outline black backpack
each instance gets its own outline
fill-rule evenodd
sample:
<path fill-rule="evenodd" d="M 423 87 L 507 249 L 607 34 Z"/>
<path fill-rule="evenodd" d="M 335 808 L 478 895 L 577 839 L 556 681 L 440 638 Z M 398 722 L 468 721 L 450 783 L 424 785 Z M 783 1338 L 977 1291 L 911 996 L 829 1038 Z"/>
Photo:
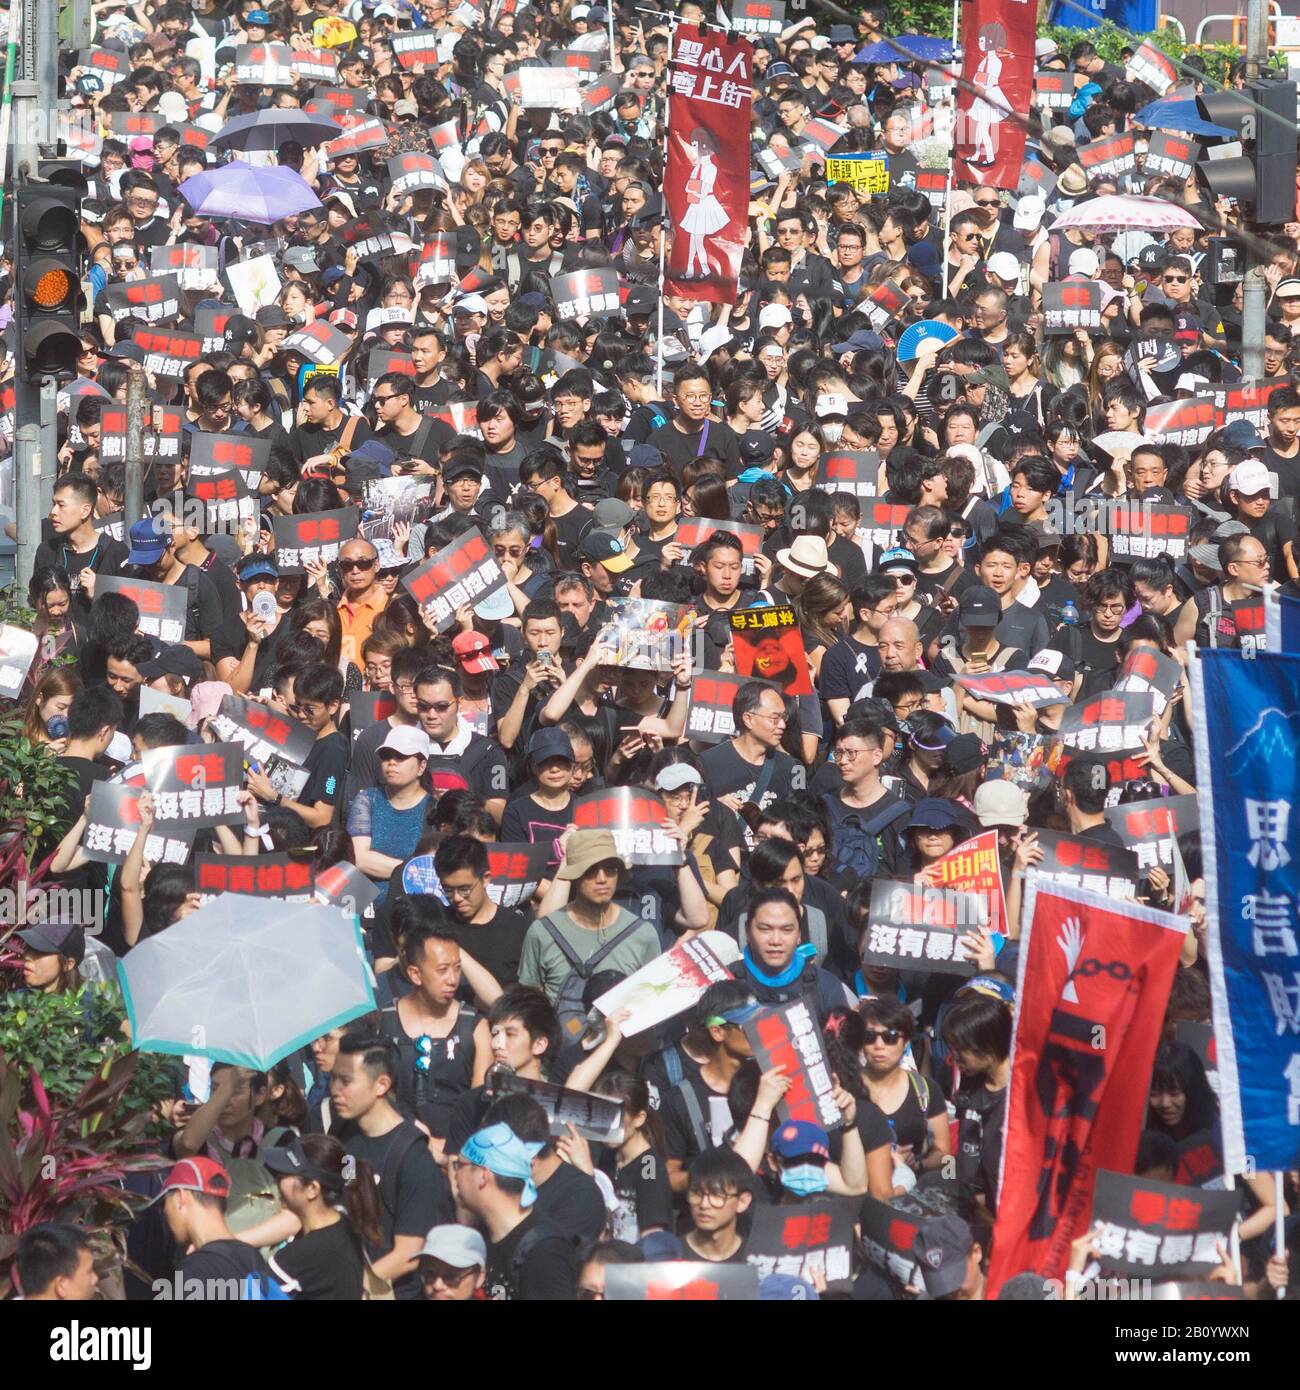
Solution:
<path fill-rule="evenodd" d="M 845 806 L 839 796 L 828 796 L 823 798 L 830 814 L 834 852 L 834 867 L 837 872 L 849 875 L 855 880 L 872 877 L 880 871 L 882 840 L 883 834 L 910 814 L 908 802 L 890 800 L 884 808 L 871 814 L 864 810 Z"/>

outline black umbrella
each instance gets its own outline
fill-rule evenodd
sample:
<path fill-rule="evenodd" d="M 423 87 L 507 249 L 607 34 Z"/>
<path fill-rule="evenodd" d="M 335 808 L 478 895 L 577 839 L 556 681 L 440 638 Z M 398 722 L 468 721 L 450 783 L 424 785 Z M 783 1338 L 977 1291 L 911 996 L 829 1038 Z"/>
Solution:
<path fill-rule="evenodd" d="M 337 138 L 342 130 L 333 120 L 311 116 L 298 109 L 267 109 L 236 117 L 228 122 L 210 143 L 212 148 L 248 151 L 276 150 L 287 141 L 297 141 L 307 148 L 318 146 Z"/>

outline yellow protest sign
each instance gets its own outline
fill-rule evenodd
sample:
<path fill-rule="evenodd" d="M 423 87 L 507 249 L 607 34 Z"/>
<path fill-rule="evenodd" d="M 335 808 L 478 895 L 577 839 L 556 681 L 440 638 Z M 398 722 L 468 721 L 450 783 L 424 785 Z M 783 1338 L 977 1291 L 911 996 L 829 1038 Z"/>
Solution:
<path fill-rule="evenodd" d="M 865 188 L 871 195 L 889 192 L 890 180 L 887 163 L 883 157 L 866 154 L 860 155 L 827 157 L 825 164 L 826 179 L 829 183 L 838 182 L 850 183 L 856 188 Z"/>
<path fill-rule="evenodd" d="M 315 46 L 322 48 L 332 48 L 349 43 L 357 38 L 357 29 L 351 22 L 338 16 L 326 16 L 315 20 L 313 24 L 313 35 Z"/>

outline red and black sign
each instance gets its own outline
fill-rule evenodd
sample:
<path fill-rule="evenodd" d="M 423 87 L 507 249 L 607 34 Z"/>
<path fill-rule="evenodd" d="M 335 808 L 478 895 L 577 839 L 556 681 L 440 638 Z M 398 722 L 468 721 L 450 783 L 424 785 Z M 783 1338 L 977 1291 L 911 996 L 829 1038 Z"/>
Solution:
<path fill-rule="evenodd" d="M 816 1275 L 824 1279 L 827 1293 L 850 1293 L 852 1286 L 852 1254 L 857 1203 L 843 1199 L 819 1198 L 789 1206 L 763 1205 L 755 1209 L 745 1247 L 746 1261 L 758 1271 L 760 1279 L 775 1274 L 787 1275 L 814 1285 Z"/>
<path fill-rule="evenodd" d="M 742 686 L 751 683 L 751 679 L 733 672 L 727 673 L 704 670 L 697 673 L 693 678 L 687 716 L 686 737 L 707 743 L 717 743 L 736 735 L 733 713 L 733 706 L 736 694 Z"/>
<path fill-rule="evenodd" d="M 180 146 L 188 146 L 201 151 L 206 151 L 210 142 L 213 137 L 213 133 L 201 127 L 191 124 L 181 124 L 176 127 Z"/>
<path fill-rule="evenodd" d="M 173 273 L 107 285 L 104 291 L 104 303 L 115 323 L 129 316 L 153 323 L 179 315 L 180 309 L 179 295 L 180 291 L 177 278 Z"/>
<path fill-rule="evenodd" d="M 1055 192 L 1056 176 L 1051 167 L 1035 160 L 1025 162 L 1022 166 L 1016 191 L 1018 197 L 1031 196 L 1041 196 L 1045 198 Z"/>
<path fill-rule="evenodd" d="M 733 0 L 731 7 L 732 26 L 736 32 L 769 35 L 779 35 L 784 28 L 786 8 L 784 0 Z"/>
<path fill-rule="evenodd" d="M 878 332 L 884 329 L 911 302 L 908 294 L 901 286 L 892 280 L 887 280 L 877 285 L 867 294 L 860 307 L 864 308 L 872 327 Z"/>
<path fill-rule="evenodd" d="M 1091 180 L 1102 180 L 1115 181 L 1125 174 L 1136 171 L 1135 131 L 1128 131 L 1092 141 L 1077 147 L 1078 161 Z"/>
<path fill-rule="evenodd" d="M 895 537 L 904 527 L 907 516 L 911 509 L 909 505 L 891 503 L 878 496 L 860 498 L 861 519 L 860 526 L 874 546 L 880 551 L 893 547 L 896 543 Z"/>
<path fill-rule="evenodd" d="M 292 58 L 292 66 L 295 74 L 301 81 L 332 82 L 337 78 L 338 57 L 332 50 L 315 48 L 303 51 L 294 51 Z"/>
<path fill-rule="evenodd" d="M 492 901 L 501 906 L 512 908 L 528 903 L 536 893 L 542 881 L 549 877 L 551 872 L 549 866 L 552 854 L 552 842 L 545 841 L 535 844 L 488 844 L 488 875 L 487 892 Z"/>
<path fill-rule="evenodd" d="M 375 382 L 382 376 L 395 372 L 414 377 L 415 373 L 414 363 L 409 353 L 384 349 L 371 349 L 367 361 L 367 381 L 372 389 Z"/>
<path fill-rule="evenodd" d="M 1174 562 L 1185 558 L 1189 534 L 1193 521 L 1191 511 L 1175 505 L 1142 501 L 1127 502 L 1120 500 L 1109 504 L 1107 508 L 1110 529 L 1112 558 L 1115 563 L 1125 563 L 1135 559 L 1164 555 Z"/>
<path fill-rule="evenodd" d="M 1157 865 L 1170 870 L 1174 862 L 1174 843 L 1179 835 L 1199 830 L 1199 812 L 1196 794 L 1191 793 L 1179 796 L 1161 797 L 1124 803 L 1105 810 L 1106 821 L 1136 855 L 1140 870 L 1145 873 Z"/>
<path fill-rule="evenodd" d="M 1034 95 L 1035 103 L 1040 110 L 1068 110 L 1075 98 L 1076 93 L 1073 73 L 1054 69 L 1040 69 L 1035 72 L 1034 83 Z"/>
<path fill-rule="evenodd" d="M 94 48 L 79 51 L 76 65 L 86 68 L 100 76 L 107 86 L 115 85 L 126 77 L 130 69 L 129 57 L 124 50 L 112 50 L 101 48 Z"/>
<path fill-rule="evenodd" d="M 318 871 L 316 875 L 316 891 L 318 897 L 360 917 L 373 917 L 373 904 L 380 890 L 378 885 L 374 884 L 354 865 L 346 861 L 342 861 L 326 869 Z"/>
<path fill-rule="evenodd" d="M 233 695 L 223 697 L 220 711 L 208 721 L 208 726 L 221 740 L 238 742 L 255 759 L 264 760 L 277 756 L 301 768 L 315 743 L 315 735 L 308 727 L 267 705 Z"/>
<path fill-rule="evenodd" d="M 308 564 L 336 562 L 342 545 L 356 536 L 359 518 L 354 507 L 325 512 L 273 517 L 276 565 L 282 575 L 306 574 Z"/>
<path fill-rule="evenodd" d="M 1191 447 L 1201 442 L 1211 432 L 1220 426 L 1214 400 L 1212 396 L 1201 396 L 1154 404 L 1148 410 L 1143 424 L 1146 436 L 1158 442 L 1176 443 Z"/>
<path fill-rule="evenodd" d="M 755 1301 L 758 1296 L 758 1274 L 748 1264 L 726 1264 L 719 1262 L 673 1261 L 660 1263 L 608 1265 L 606 1270 L 605 1297 L 606 1301 Z"/>
<path fill-rule="evenodd" d="M 142 440 L 144 458 L 179 459 L 183 427 L 181 408 L 153 405 L 151 422 L 147 416 Z M 101 416 L 101 458 L 105 461 L 124 460 L 127 452 L 127 413 L 124 407 L 106 404 Z"/>
<path fill-rule="evenodd" d="M 1246 420 L 1263 434 L 1267 423 L 1267 404 L 1273 392 L 1287 383 L 1283 380 L 1270 382 L 1248 382 L 1235 385 L 1211 387 L 1216 409 L 1215 428 L 1221 428 L 1238 420 Z"/>
<path fill-rule="evenodd" d="M 1112 791 L 1111 795 L 1117 804 L 1119 792 L 1123 783 L 1150 777 L 1150 772 L 1146 761 L 1147 755 L 1144 747 L 1137 746 L 1113 753 L 1103 752 L 1087 755 L 1101 760 L 1106 767 Z M 1053 769 L 1056 777 L 1060 779 L 1077 751 L 1058 742 L 1053 755 Z"/>
<path fill-rule="evenodd" d="M 92 786 L 81 849 L 86 858 L 94 862 L 116 864 L 124 863 L 142 826 L 138 804 L 142 788 L 97 780 Z M 171 824 L 164 829 L 156 825 L 145 838 L 144 861 L 150 864 L 162 862 L 184 864 L 190 855 L 195 827 L 193 822 Z"/>
<path fill-rule="evenodd" d="M 225 333 L 229 320 L 239 313 L 237 308 L 223 305 L 204 304 L 196 308 L 193 316 L 194 330 L 204 341 L 206 350 L 220 347 L 224 342 Z"/>
<path fill-rule="evenodd" d="M 923 1287 L 923 1278 L 915 1249 L 923 1218 L 868 1196 L 863 1199 L 859 1212 L 859 1225 L 864 1254 L 867 1262 L 877 1270 L 889 1276 L 902 1286 Z"/>
<path fill-rule="evenodd" d="M 1069 280 L 1045 284 L 1043 291 L 1044 332 L 1050 336 L 1072 336 L 1080 326 L 1088 331 L 1099 330 L 1101 325 L 1102 285 L 1094 281 Z"/>
<path fill-rule="evenodd" d="M 403 194 L 420 189 L 445 190 L 448 185 L 440 164 L 434 155 L 419 151 L 406 151 L 389 158 L 388 169 L 393 193 Z"/>
<path fill-rule="evenodd" d="M 761 526 L 732 520 L 716 520 L 709 518 L 692 517 L 683 519 L 679 524 L 674 540 L 687 554 L 682 563 L 690 564 L 690 554 L 719 530 L 736 536 L 741 543 L 744 573 L 753 573 L 753 557 L 760 552 L 765 534 Z"/>
<path fill-rule="evenodd" d="M 154 817 L 157 825 L 180 821 L 191 828 L 243 823 L 244 811 L 236 798 L 244 781 L 244 750 L 238 742 L 209 744 L 166 746 L 145 751 L 141 761 L 146 785 L 154 794 Z"/>
<path fill-rule="evenodd" d="M 1201 157 L 1201 147 L 1198 142 L 1184 135 L 1160 130 L 1152 131 L 1145 160 L 1144 175 L 1159 174 L 1182 181 L 1191 177 Z"/>
<path fill-rule="evenodd" d="M 222 473 L 229 469 L 236 469 L 246 475 L 263 473 L 269 460 L 272 446 L 270 440 L 243 433 L 220 433 L 196 431 L 191 435 L 190 458 L 190 473 L 192 477 L 209 476 Z"/>
<path fill-rule="evenodd" d="M 783 1122 L 793 1120 L 815 1124 L 830 1132 L 843 1126 L 841 1114 L 832 1096 L 834 1082 L 816 1015 L 801 998 L 785 1004 L 762 1009 L 742 1026 L 762 1074 L 779 1066 L 792 1083 L 777 1105 L 777 1116 Z"/>
<path fill-rule="evenodd" d="M 204 349 L 203 339 L 199 335 L 174 330 L 156 329 L 135 329 L 130 339 L 145 355 L 144 368 L 158 376 L 181 378 L 187 366 L 198 360 Z M 155 248 L 163 250 L 186 249 L 182 248 Z"/>
<path fill-rule="evenodd" d="M 319 85 L 313 91 L 314 98 L 332 103 L 339 112 L 363 111 L 369 96 L 365 90 L 361 90 L 336 86 Z"/>
<path fill-rule="evenodd" d="M 621 87 L 616 78 L 606 77 L 596 81 L 587 87 L 583 95 L 582 109 L 584 114 L 592 115 L 611 107 Z"/>
<path fill-rule="evenodd" d="M 948 189 L 948 173 L 946 169 L 918 169 L 915 176 L 915 191 L 927 197 L 933 210 L 942 210 L 946 201 Z"/>
<path fill-rule="evenodd" d="M 1069 702 L 1069 696 L 1062 693 L 1046 674 L 1023 671 L 1009 671 L 970 675 L 964 674 L 957 676 L 957 683 L 978 699 L 1009 706 L 1027 701 L 1038 709 Z"/>
<path fill-rule="evenodd" d="M 456 610 L 464 605 L 480 603 L 505 585 L 506 580 L 480 531 L 470 531 L 438 552 L 417 569 L 403 577 L 402 584 L 415 597 L 427 619 L 431 620 L 438 631 L 446 630 L 454 624 Z"/>
<path fill-rule="evenodd" d="M 288 44 L 271 43 L 252 45 L 238 45 L 235 50 L 235 74 L 237 83 L 264 87 L 292 87 L 296 85 L 293 50 Z"/>
<path fill-rule="evenodd" d="M 209 534 L 235 530 L 241 522 L 260 517 L 260 499 L 253 491 L 247 475 L 237 469 L 226 469 L 208 476 L 190 478 L 186 489 L 188 494 L 203 504 L 205 529 Z"/>
<path fill-rule="evenodd" d="M 1114 690 L 1124 692 L 1150 692 L 1153 697 L 1153 712 L 1157 717 L 1162 714 L 1170 698 L 1180 685 L 1182 668 L 1176 660 L 1150 647 L 1133 647 L 1121 666 L 1119 678 L 1115 683 Z"/>
<path fill-rule="evenodd" d="M 822 480 L 819 486 L 821 490 L 832 493 L 845 492 L 860 497 L 875 497 L 877 493 L 880 463 L 879 452 L 872 450 L 850 451 L 841 450 L 829 453 L 822 459 Z"/>
<path fill-rule="evenodd" d="M 783 697 L 811 694 L 813 687 L 802 635 L 793 608 L 786 606 L 736 611 L 729 614 L 733 650 L 737 672 L 743 676 L 757 678 L 772 683 Z"/>
<path fill-rule="evenodd" d="M 1121 692 L 1111 690 L 1080 704 L 1071 705 L 1063 715 L 1057 731 L 1061 740 L 1071 747 L 1084 751 L 1113 751 L 1137 746 L 1143 742 L 1153 716 L 1153 695 L 1149 692 Z"/>
<path fill-rule="evenodd" d="M 410 70 L 418 65 L 435 68 L 439 66 L 440 60 L 438 48 L 439 42 L 438 32 L 432 29 L 422 29 L 409 32 L 391 34 L 391 42 L 394 54 L 403 69 Z"/>
<path fill-rule="evenodd" d="M 346 334 L 323 320 L 318 319 L 288 335 L 283 342 L 281 350 L 286 353 L 297 353 L 318 365 L 329 366 L 339 361 L 352 345 L 352 339 Z"/>
<path fill-rule="evenodd" d="M 1170 58 L 1152 44 L 1144 41 L 1126 64 L 1125 75 L 1131 81 L 1141 82 L 1151 87 L 1157 97 L 1164 96 L 1178 81 L 1177 70 Z"/>
<path fill-rule="evenodd" d="M 1132 899 L 1136 897 L 1137 885 L 1142 874 L 1136 853 L 1120 850 L 1090 838 L 1046 830 L 1036 830 L 1037 842 L 1045 857 L 1032 868 L 1037 874 L 1115 899 Z"/>
<path fill-rule="evenodd" d="M 133 600 L 139 610 L 138 631 L 158 639 L 166 646 L 184 641 L 187 615 L 187 590 L 185 584 L 169 585 L 130 577 L 99 574 L 96 581 L 96 597 L 106 593 L 119 593 Z"/>
<path fill-rule="evenodd" d="M 1236 632 L 1236 646 L 1251 656 L 1267 650 L 1267 640 L 1264 605 L 1262 595 L 1255 595 L 1231 602 L 1229 606 Z"/>
<path fill-rule="evenodd" d="M 596 315 L 618 313 L 620 308 L 618 272 L 613 266 L 596 269 L 584 269 L 557 275 L 551 278 L 551 292 L 556 305 L 558 318 L 562 320 L 584 318 Z"/>
<path fill-rule="evenodd" d="M 1241 1193 L 1162 1183 L 1101 1169 L 1097 1172 L 1091 1214 L 1098 1229 L 1092 1240 L 1104 1270 L 1127 1275 L 1203 1275 L 1220 1265 L 1228 1249 L 1228 1234 L 1241 1208 Z"/>
<path fill-rule="evenodd" d="M 392 254 L 395 248 L 393 236 L 383 214 L 376 212 L 371 212 L 347 224 L 341 233 L 344 244 L 354 252 L 359 260 L 374 260 Z"/>
<path fill-rule="evenodd" d="M 153 137 L 166 123 L 165 117 L 156 112 L 129 112 L 117 111 L 111 113 L 109 122 L 110 132 L 115 138 L 127 140 L 138 137 Z"/>
<path fill-rule="evenodd" d="M 315 896 L 315 878 L 312 860 L 285 853 L 264 853 L 256 856 L 201 854 L 195 856 L 197 892 L 204 897 L 230 892 L 265 898 L 309 900 Z"/>
<path fill-rule="evenodd" d="M 594 72 L 605 65 L 607 60 L 604 55 L 588 50 L 570 48 L 555 51 L 550 60 L 558 66 L 582 72 Z"/>
<path fill-rule="evenodd" d="M 348 695 L 348 717 L 352 738 L 356 739 L 362 731 L 390 717 L 397 710 L 397 699 L 391 692 L 382 690 L 363 691 Z"/>
<path fill-rule="evenodd" d="M 366 151 L 387 145 L 389 137 L 385 123 L 377 118 L 362 118 L 347 126 L 339 136 L 328 142 L 326 148 L 328 160 L 335 161 L 350 155 L 358 155 Z"/>
<path fill-rule="evenodd" d="M 937 888 L 911 882 L 877 879 L 873 884 L 867 936 L 863 943 L 861 957 L 864 963 L 904 970 L 929 971 L 966 976 L 974 974 L 976 964 L 967 956 L 961 940 L 966 935 L 989 927 L 988 897 L 956 890 Z"/>
<path fill-rule="evenodd" d="M 624 786 L 603 789 L 585 796 L 577 801 L 571 812 L 573 822 L 582 830 L 607 830 L 612 833 L 619 855 L 630 865 L 680 865 L 685 861 L 680 841 L 666 832 L 663 827 L 668 818 L 663 802 L 656 793 L 642 788 Z"/>
<path fill-rule="evenodd" d="M 414 277 L 419 284 L 449 284 L 458 280 L 455 235 L 447 231 L 428 235 L 421 250 Z"/>

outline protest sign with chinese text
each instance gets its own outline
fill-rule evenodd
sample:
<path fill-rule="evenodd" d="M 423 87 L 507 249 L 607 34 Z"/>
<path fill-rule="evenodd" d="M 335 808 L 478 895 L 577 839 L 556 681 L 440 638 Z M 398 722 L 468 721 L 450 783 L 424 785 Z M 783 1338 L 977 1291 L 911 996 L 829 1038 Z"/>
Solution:
<path fill-rule="evenodd" d="M 782 1121 L 795 1120 L 819 1125 L 829 1132 L 842 1126 L 842 1118 L 832 1096 L 834 1083 L 816 1015 L 802 999 L 763 1009 L 742 1025 L 761 1073 L 781 1066 L 792 1083 L 777 1105 L 777 1114 Z"/>
<path fill-rule="evenodd" d="M 787 606 L 732 611 L 729 616 L 737 672 L 743 676 L 752 676 L 772 683 L 783 697 L 812 693 L 811 675 L 800 629 L 793 609 Z"/>

